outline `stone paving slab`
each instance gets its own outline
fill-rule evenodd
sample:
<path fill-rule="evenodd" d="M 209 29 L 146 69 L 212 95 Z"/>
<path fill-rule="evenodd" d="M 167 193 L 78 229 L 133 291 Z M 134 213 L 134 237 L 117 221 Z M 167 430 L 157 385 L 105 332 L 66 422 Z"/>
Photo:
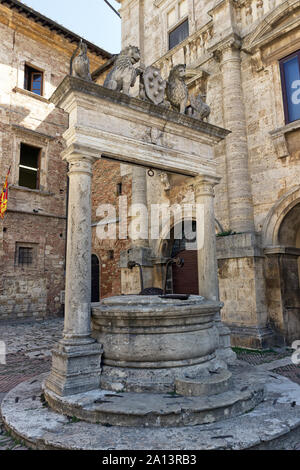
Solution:
<path fill-rule="evenodd" d="M 41 376 L 36 380 L 20 384 L 5 397 L 2 403 L 2 413 L 4 421 L 18 438 L 24 440 L 31 448 L 48 449 L 99 450 L 203 450 L 216 449 L 238 450 L 250 448 L 255 449 L 297 449 L 300 441 L 300 386 L 277 374 L 266 374 L 266 387 L 267 395 L 265 401 L 247 414 L 220 422 L 211 424 L 195 426 L 187 426 L 183 428 L 152 428 L 148 427 L 138 428 L 127 428 L 116 426 L 108 427 L 76 420 L 56 413 L 47 407 L 41 396 L 42 392 L 41 384 L 46 375 Z"/>
<path fill-rule="evenodd" d="M 39 321 L 3 323 L 0 324 L 0 341 L 4 341 L 6 345 L 6 353 L 11 354 L 44 350 L 45 351 L 50 351 L 53 347 L 56 341 L 57 341 L 62 337 L 63 327 L 63 318 L 55 318 Z"/>

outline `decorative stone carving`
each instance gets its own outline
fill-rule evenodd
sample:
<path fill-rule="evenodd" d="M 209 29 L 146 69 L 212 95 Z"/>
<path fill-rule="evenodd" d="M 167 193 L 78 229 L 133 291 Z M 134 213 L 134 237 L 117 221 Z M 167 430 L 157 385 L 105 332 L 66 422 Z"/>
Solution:
<path fill-rule="evenodd" d="M 104 82 L 104 87 L 109 89 L 125 93 L 125 94 L 129 95 L 130 88 L 134 86 L 136 81 L 137 76 L 141 74 L 143 70 L 135 67 L 133 65 L 140 61 L 140 51 L 138 47 L 132 46 L 127 46 L 117 57 L 113 69 L 109 73 L 106 78 Z"/>
<path fill-rule="evenodd" d="M 87 55 L 87 45 L 81 40 L 79 45 L 75 53 L 75 56 L 79 50 L 79 54 L 76 57 L 71 60 L 71 75 L 82 79 L 92 81 L 91 75 L 90 72 L 90 66 L 89 59 Z"/>
<path fill-rule="evenodd" d="M 203 101 L 201 96 L 200 95 L 196 96 L 191 95 L 189 98 L 190 98 L 190 105 L 187 109 L 187 114 L 190 116 L 200 120 L 208 119 L 209 116 L 211 111 L 209 106 Z"/>
<path fill-rule="evenodd" d="M 253 72 L 259 72 L 263 70 L 264 69 L 264 65 L 262 60 L 262 56 L 261 49 L 257 49 L 253 54 L 251 58 L 251 60 L 252 68 Z"/>
<path fill-rule="evenodd" d="M 164 172 L 160 174 L 161 183 L 162 183 L 164 191 L 169 191 L 171 188 L 170 181 L 169 183 L 169 178 L 167 173 Z"/>
<path fill-rule="evenodd" d="M 163 132 L 158 129 L 154 127 L 152 128 L 151 128 L 146 131 L 145 140 L 146 141 L 156 145 L 163 145 L 162 139 L 163 137 Z"/>
<path fill-rule="evenodd" d="M 284 158 L 290 156 L 287 144 L 286 137 L 285 133 L 281 133 L 280 132 L 276 133 L 270 133 L 273 141 L 273 144 L 275 148 L 278 158 Z"/>
<path fill-rule="evenodd" d="M 184 79 L 186 71 L 186 64 L 179 64 L 172 68 L 169 75 L 166 91 L 167 93 L 167 97 L 173 108 L 183 114 L 185 113 L 188 99 L 188 89 Z"/>
<path fill-rule="evenodd" d="M 162 104 L 164 101 L 167 82 L 161 77 L 160 70 L 152 66 L 148 66 L 145 70 L 141 76 L 140 91 L 140 98 L 145 100 L 149 100 L 157 105 Z"/>

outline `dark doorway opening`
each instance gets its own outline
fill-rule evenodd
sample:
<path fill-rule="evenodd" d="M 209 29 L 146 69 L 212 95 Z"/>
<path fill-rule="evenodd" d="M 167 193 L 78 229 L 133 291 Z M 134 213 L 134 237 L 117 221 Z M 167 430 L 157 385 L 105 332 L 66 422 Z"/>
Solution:
<path fill-rule="evenodd" d="M 92 278 L 91 285 L 91 301 L 92 303 L 99 302 L 100 300 L 100 265 L 99 260 L 97 256 L 93 254 L 92 257 L 92 273 L 91 280 Z"/>
<path fill-rule="evenodd" d="M 167 278 L 167 293 L 182 294 L 190 294 L 199 295 L 198 275 L 198 258 L 196 246 L 196 221 L 191 221 L 185 228 L 183 223 L 180 223 L 171 229 L 169 240 L 165 240 L 163 251 L 163 256 L 174 258 L 177 257 L 184 259 L 184 267 L 179 267 L 174 264 L 169 270 Z M 182 234 L 180 238 L 177 238 L 178 234 Z"/>

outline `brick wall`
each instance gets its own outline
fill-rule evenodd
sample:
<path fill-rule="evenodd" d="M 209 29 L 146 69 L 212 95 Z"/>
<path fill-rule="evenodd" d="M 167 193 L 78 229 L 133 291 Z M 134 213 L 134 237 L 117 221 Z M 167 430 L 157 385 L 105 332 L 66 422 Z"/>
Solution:
<path fill-rule="evenodd" d="M 67 168 L 60 155 L 64 148 L 63 133 L 68 127 L 68 115 L 47 100 L 69 72 L 71 55 L 78 45 L 55 32 L 1 4 L 0 11 L 0 187 L 11 164 L 11 168 L 8 209 L 4 221 L 0 220 L 0 321 L 15 318 L 36 316 L 40 317 L 61 312 L 60 293 L 64 288 L 66 224 Z M 32 190 L 19 186 L 19 167 L 21 142 L 41 149 L 39 171 L 39 190 Z M 24 89 L 24 71 L 25 63 L 42 70 L 44 74 L 44 95 L 40 97 Z M 33 248 L 33 264 L 28 266 L 18 266 L 18 251 L 19 246 Z M 105 62 L 105 58 L 89 52 L 91 72 Z"/>

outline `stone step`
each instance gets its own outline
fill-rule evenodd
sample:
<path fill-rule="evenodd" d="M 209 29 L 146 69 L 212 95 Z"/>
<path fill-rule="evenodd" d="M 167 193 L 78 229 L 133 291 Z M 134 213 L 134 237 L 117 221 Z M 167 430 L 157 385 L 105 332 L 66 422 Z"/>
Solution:
<path fill-rule="evenodd" d="M 231 381 L 232 373 L 225 369 L 213 372 L 210 372 L 208 376 L 199 377 L 188 377 L 182 378 L 175 380 L 175 389 L 178 394 L 185 396 L 191 396 L 200 397 L 216 395 L 226 392 L 229 388 Z"/>
<path fill-rule="evenodd" d="M 49 390 L 45 391 L 46 398 L 51 407 L 55 410 L 86 421 L 103 425 L 120 426 L 165 427 L 173 427 L 211 423 L 242 414 L 254 408 L 263 400 L 264 393 L 262 385 L 256 387 L 252 385 L 243 390 L 237 388 L 220 394 L 207 397 L 188 397 L 170 393 L 164 394 L 142 393 L 116 393 L 101 391 L 86 392 L 83 396 L 74 395 L 70 397 L 60 397 Z"/>
<path fill-rule="evenodd" d="M 238 450 L 251 449 L 286 449 L 291 450 L 299 447 L 300 437 L 300 386 L 281 376 L 274 373 L 261 373 L 246 365 L 237 368 L 234 374 L 238 376 L 238 390 L 245 389 L 251 381 L 265 384 L 265 398 L 257 407 L 247 413 L 215 423 L 196 426 L 168 427 L 133 427 L 107 426 L 75 419 L 70 412 L 68 417 L 52 410 L 44 401 L 41 386 L 47 374 L 21 384 L 7 394 L 2 403 L 1 411 L 5 427 L 18 439 L 22 440 L 30 447 L 36 449 L 108 450 L 196 450 L 223 449 Z M 77 406 L 82 407 L 104 396 L 103 392 L 98 390 L 77 397 Z M 68 402 L 74 405 L 74 397 Z M 110 393 L 106 394 L 106 399 L 110 398 Z M 247 368 L 247 374 L 242 373 Z"/>

